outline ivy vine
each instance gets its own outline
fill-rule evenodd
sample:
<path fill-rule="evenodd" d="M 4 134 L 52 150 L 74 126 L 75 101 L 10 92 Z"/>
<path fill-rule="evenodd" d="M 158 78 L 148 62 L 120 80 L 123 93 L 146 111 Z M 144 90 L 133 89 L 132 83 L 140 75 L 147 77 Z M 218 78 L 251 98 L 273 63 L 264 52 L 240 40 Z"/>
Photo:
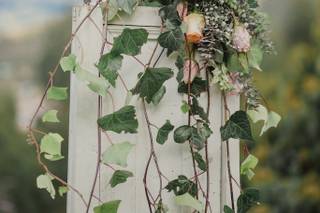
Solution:
<path fill-rule="evenodd" d="M 161 213 L 170 212 L 163 200 L 163 193 L 174 193 L 175 204 L 189 207 L 198 212 L 211 212 L 215 205 L 210 202 L 210 183 L 204 189 L 199 179 L 199 175 L 205 175 L 208 184 L 212 175 L 209 168 L 208 143 L 212 142 L 209 138 L 214 133 L 211 129 L 210 110 L 216 106 L 210 102 L 210 89 L 214 85 L 220 89 L 223 99 L 225 124 L 220 129 L 222 143 L 226 143 L 227 166 L 231 206 L 225 205 L 223 209 L 225 213 L 244 213 L 259 202 L 259 191 L 253 188 L 241 189 L 241 184 L 234 179 L 230 166 L 230 139 L 241 139 L 245 148 L 244 159 L 241 165 L 241 175 L 251 180 L 254 176 L 254 170 L 258 163 L 258 159 L 250 153 L 247 143 L 256 141 L 251 131 L 251 125 L 262 121 L 261 135 L 271 128 L 277 126 L 281 118 L 278 114 L 270 109 L 264 99 L 253 84 L 253 72 L 262 71 L 260 66 L 264 53 L 272 52 L 272 45 L 268 39 L 266 23 L 258 9 L 259 3 L 255 0 L 202 0 L 196 1 L 172 0 L 150 1 L 124 0 L 112 0 L 106 1 L 98 0 L 74 31 L 64 49 L 59 62 L 50 73 L 48 82 L 42 98 L 28 127 L 28 142 L 35 147 L 37 160 L 44 173 L 37 177 L 38 188 L 47 190 L 53 199 L 56 195 L 56 184 L 58 184 L 58 192 L 61 197 L 70 189 L 79 196 L 86 207 L 86 212 L 90 212 L 92 199 L 96 199 L 93 194 L 101 164 L 106 166 L 113 171 L 109 184 L 113 188 L 133 177 L 134 173 L 126 168 L 128 164 L 127 159 L 134 146 L 131 142 L 125 141 L 114 143 L 108 133 L 137 134 L 139 123 L 146 122 L 148 129 L 150 150 L 145 169 L 143 181 L 149 212 Z M 65 72 L 69 72 L 74 75 L 90 89 L 98 95 L 98 116 L 97 120 L 98 136 L 98 153 L 95 177 L 89 198 L 85 198 L 80 191 L 53 173 L 47 165 L 45 161 L 57 161 L 64 158 L 61 150 L 62 136 L 57 133 L 38 130 L 33 127 L 36 119 L 45 100 L 63 101 L 68 98 L 68 88 L 54 86 L 54 77 L 60 68 Z M 141 28 L 126 28 L 111 42 L 107 40 L 107 22 L 124 14 L 132 15 L 138 5 L 159 7 L 159 17 L 162 21 L 161 31 L 154 49 L 147 64 L 143 64 L 136 56 L 141 54 L 142 48 L 148 41 L 148 32 Z M 67 53 L 74 38 L 85 22 L 89 20 L 92 13 L 100 6 L 104 21 L 103 41 L 99 59 L 95 64 L 100 75 L 95 75 L 81 67 L 75 55 Z M 172 138 L 175 143 L 188 146 L 192 160 L 193 178 L 181 174 L 175 179 L 169 180 L 162 172 L 158 162 L 157 152 L 154 147 L 155 143 L 165 146 Z M 186 99 L 180 104 L 181 115 L 187 117 L 187 123 L 175 127 L 169 119 L 158 126 L 149 119 L 148 108 L 159 104 L 166 93 L 166 82 L 175 76 L 177 81 L 177 91 Z M 102 97 L 110 94 L 109 87 L 117 88 L 119 83 L 127 90 L 126 105 L 106 115 L 102 115 Z M 131 57 L 143 67 L 134 87 L 129 89 L 119 71 L 125 57 Z M 149 191 L 147 179 L 152 161 L 156 167 L 159 183 L 158 193 L 154 195 Z M 117 213 L 121 200 L 113 200 L 94 207 L 94 213 Z M 242 95 L 245 105 L 243 109 L 231 114 L 227 101 L 227 96 Z M 176 58 L 176 70 L 166 67 L 158 67 L 159 58 L 165 53 L 172 58 Z M 42 115 L 42 122 L 60 123 L 58 110 L 51 109 Z M 137 119 L 135 106 L 129 104 L 132 96 L 138 96 L 143 108 L 144 120 Z M 107 134 L 110 144 L 106 150 L 101 150 L 101 133 Z M 235 202 L 234 184 L 240 188 L 241 193 Z M 207 96 L 207 104 L 204 108 L 198 99 L 203 96 Z M 104 53 L 106 45 L 113 46 L 109 52 Z M 155 56 L 158 48 L 162 48 L 161 54 Z M 152 127 L 157 129 L 157 135 L 153 135 Z"/>

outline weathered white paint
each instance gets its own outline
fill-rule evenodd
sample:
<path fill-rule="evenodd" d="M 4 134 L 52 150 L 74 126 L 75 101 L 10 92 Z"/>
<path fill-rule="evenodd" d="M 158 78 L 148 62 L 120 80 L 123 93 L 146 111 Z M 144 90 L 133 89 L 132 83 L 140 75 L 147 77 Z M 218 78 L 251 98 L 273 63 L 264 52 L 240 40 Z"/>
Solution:
<path fill-rule="evenodd" d="M 97 115 L 97 96 L 72 75 L 71 79 L 70 100 L 70 124 L 68 180 L 70 184 L 81 191 L 86 199 L 88 198 L 94 175 L 97 156 L 97 129 L 96 125 Z M 118 213 L 148 213 L 142 180 L 150 146 L 147 129 L 142 110 L 141 100 L 134 98 L 131 103 L 136 106 L 139 125 L 139 134 L 115 134 L 109 133 L 114 143 L 128 141 L 135 144 L 135 149 L 130 155 L 128 169 L 134 172 L 135 177 L 128 179 L 127 183 L 119 185 L 114 189 L 107 185 L 113 171 L 108 168 L 101 166 L 101 173 L 94 195 L 101 197 L 102 201 L 117 199 L 123 200 Z M 210 113 L 211 127 L 214 133 L 209 140 L 210 182 L 211 193 L 210 200 L 213 212 L 218 213 L 223 212 L 223 205 L 230 202 L 230 197 L 226 172 L 226 152 L 224 143 L 221 143 L 219 128 L 224 123 L 223 112 L 223 104 L 221 94 L 216 88 L 211 88 L 211 108 Z M 110 41 L 121 32 L 124 27 L 142 27 L 149 31 L 149 42 L 142 48 L 142 53 L 138 58 L 146 64 L 156 43 L 156 39 L 160 31 L 160 22 L 156 8 L 139 7 L 132 18 L 124 17 L 111 23 L 108 27 L 108 37 Z M 94 65 L 98 61 L 102 40 L 97 25 L 101 28 L 102 24 L 100 10 L 98 9 L 91 15 L 96 25 L 88 20 L 77 35 L 72 47 L 72 51 L 81 62 L 81 66 L 94 73 L 98 73 Z M 191 158 L 187 144 L 183 145 L 174 143 L 171 134 L 168 142 L 163 146 L 156 144 L 156 150 L 163 174 L 170 179 L 176 178 L 180 173 L 189 177 L 193 176 L 191 164 Z M 187 116 L 181 113 L 180 109 L 181 101 L 187 97 L 177 94 L 177 81 L 173 78 L 166 83 L 167 93 L 159 106 L 147 105 L 150 118 L 154 124 L 161 126 L 168 118 L 176 127 L 187 122 Z M 137 80 L 137 74 L 143 71 L 143 67 L 130 57 L 126 57 L 120 72 L 129 88 L 133 88 Z M 232 168 L 232 173 L 235 179 L 239 181 L 239 144 L 230 140 Z M 68 193 L 68 213 L 82 213 L 85 208 L 77 195 L 73 192 Z M 117 88 L 111 90 L 116 110 L 124 106 L 126 94 L 124 87 L 118 81 Z M 164 193 L 164 202 L 169 208 L 171 213 L 191 213 L 191 209 L 181 208 L 174 205 L 172 193 Z M 76 27 L 88 12 L 87 6 L 73 8 L 73 27 Z M 156 193 L 159 186 L 158 177 L 153 163 L 149 174 L 148 183 L 152 192 Z M 103 114 L 112 113 L 112 105 L 110 96 L 103 98 Z M 230 110 L 235 112 L 239 107 L 239 97 L 229 97 L 228 101 Z M 158 66 L 162 66 L 175 68 L 174 61 L 164 56 L 160 60 Z M 202 188 L 206 189 L 205 175 L 201 175 Z M 103 151 L 109 144 L 107 138 L 103 137 Z M 239 195 L 239 190 L 234 183 L 235 198 Z M 202 106 L 206 106 L 205 93 L 202 98 Z M 92 207 L 100 203 L 95 198 Z M 160 54 L 160 47 L 156 54 Z M 152 132 L 156 136 L 156 129 Z M 164 184 L 168 183 L 164 179 Z"/>

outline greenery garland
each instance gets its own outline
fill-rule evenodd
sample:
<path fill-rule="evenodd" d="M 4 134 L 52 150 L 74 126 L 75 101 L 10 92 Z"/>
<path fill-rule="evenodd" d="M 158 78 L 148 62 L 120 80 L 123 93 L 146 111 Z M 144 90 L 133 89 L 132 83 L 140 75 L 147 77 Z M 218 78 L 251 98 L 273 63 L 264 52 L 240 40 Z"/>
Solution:
<path fill-rule="evenodd" d="M 130 103 L 130 98 L 136 94 L 141 100 L 150 138 L 150 151 L 144 175 L 145 194 L 150 212 L 160 213 L 169 212 L 162 198 L 164 189 L 175 194 L 175 204 L 193 208 L 197 212 L 212 212 L 213 205 L 209 203 L 210 188 L 203 189 L 198 179 L 201 174 L 205 174 L 209 183 L 210 175 L 208 164 L 208 139 L 213 132 L 210 128 L 209 114 L 211 105 L 210 100 L 210 86 L 217 85 L 223 94 L 225 125 L 220 128 L 221 136 L 227 148 L 227 167 L 231 199 L 231 206 L 224 206 L 224 213 L 236 212 L 241 213 L 246 212 L 259 201 L 259 191 L 253 188 L 241 189 L 241 194 L 235 203 L 233 183 L 241 187 L 232 176 L 230 167 L 229 138 L 244 140 L 245 158 L 241 165 L 241 174 L 249 179 L 253 178 L 254 174 L 253 170 L 258 163 L 258 159 L 250 153 L 246 143 L 254 141 L 251 131 L 250 123 L 264 122 L 260 135 L 272 127 L 276 127 L 281 119 L 279 115 L 269 109 L 264 99 L 253 84 L 253 72 L 261 70 L 260 66 L 264 53 L 273 52 L 273 45 L 268 39 L 266 18 L 258 9 L 259 3 L 255 0 L 204 0 L 182 1 L 161 0 L 157 1 L 117 0 L 102 1 L 98 0 L 72 34 L 62 53 L 60 61 L 50 74 L 46 89 L 28 128 L 28 140 L 35 148 L 38 162 L 45 173 L 37 177 L 37 188 L 46 189 L 54 199 L 56 191 L 53 181 L 60 183 L 58 191 L 61 196 L 69 190 L 74 191 L 81 199 L 89 212 L 101 163 L 114 170 L 109 182 L 112 188 L 125 182 L 135 174 L 125 169 L 127 162 L 127 157 L 134 145 L 128 142 L 120 143 L 113 143 L 107 132 L 135 134 L 140 121 L 137 120 L 135 106 L 128 104 L 108 115 L 101 115 L 102 96 L 111 95 L 107 89 L 117 86 L 118 80 L 127 91 L 127 103 Z M 70 72 L 85 83 L 94 92 L 98 94 L 98 151 L 96 172 L 90 196 L 87 201 L 81 192 L 51 172 L 44 160 L 57 161 L 62 159 L 61 146 L 63 139 L 58 133 L 47 133 L 32 127 L 45 99 L 61 101 L 68 98 L 67 88 L 54 86 L 53 79 L 60 67 L 65 72 Z M 135 57 L 141 53 L 141 49 L 148 39 L 148 32 L 144 29 L 135 29 L 125 28 L 119 36 L 111 43 L 104 34 L 99 60 L 96 65 L 100 76 L 96 76 L 82 68 L 73 54 L 66 56 L 71 43 L 83 24 L 90 19 L 92 12 L 100 6 L 106 23 L 124 12 L 131 15 L 137 5 L 160 6 L 159 14 L 162 21 L 161 33 L 156 46 L 147 64 L 144 64 Z M 157 67 L 158 60 L 163 54 L 166 49 L 167 56 L 176 55 L 176 67 L 177 91 L 188 98 L 181 104 L 181 110 L 188 118 L 188 122 L 184 125 L 175 128 L 168 119 L 160 128 L 152 123 L 148 117 L 147 104 L 158 105 L 166 92 L 165 82 L 176 74 L 172 69 L 165 67 Z M 172 131 L 174 141 L 181 144 L 188 143 L 192 159 L 193 177 L 189 178 L 182 174 L 173 180 L 167 180 L 158 163 L 154 143 L 164 145 Z M 119 72 L 124 57 L 131 57 L 144 67 L 144 72 L 140 73 L 135 87 L 129 90 Z M 147 178 L 152 160 L 156 167 L 160 184 L 158 194 L 152 196 L 148 188 Z M 244 109 L 231 114 L 226 100 L 228 95 L 242 95 L 245 103 Z M 94 207 L 94 212 L 116 213 L 121 202 L 119 199 Z M 42 115 L 42 122 L 59 122 L 56 110 L 49 110 Z M 102 152 L 101 147 L 101 135 L 103 131 L 108 137 L 111 145 Z M 203 93 L 207 94 L 207 107 L 203 109 L 198 100 Z M 104 54 L 104 50 L 107 45 L 113 46 L 110 52 Z M 160 47 L 164 48 L 156 60 L 156 50 Z M 154 136 L 150 128 L 158 128 L 158 134 Z M 104 24 L 104 33 L 107 32 L 107 24 Z M 206 201 L 203 205 L 200 201 L 200 197 Z M 124 169 L 115 169 L 114 165 Z M 199 153 L 202 149 L 204 154 Z"/>

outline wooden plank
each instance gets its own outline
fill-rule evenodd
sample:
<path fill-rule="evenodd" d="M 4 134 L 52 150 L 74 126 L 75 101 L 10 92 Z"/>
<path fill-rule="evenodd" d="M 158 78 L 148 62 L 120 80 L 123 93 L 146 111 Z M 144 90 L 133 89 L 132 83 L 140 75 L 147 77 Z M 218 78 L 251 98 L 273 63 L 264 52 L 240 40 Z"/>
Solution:
<path fill-rule="evenodd" d="M 97 113 L 97 96 L 88 89 L 83 83 L 78 81 L 75 77 L 71 75 L 70 102 L 70 125 L 68 182 L 81 191 L 87 200 L 91 188 L 94 175 L 97 156 L 97 131 L 96 127 Z M 134 151 L 129 155 L 129 164 L 127 169 L 134 172 L 135 178 L 129 178 L 127 183 L 119 185 L 114 190 L 107 184 L 113 172 L 109 168 L 101 167 L 101 174 L 94 194 L 104 201 L 119 199 L 123 200 L 118 213 L 148 213 L 142 180 L 150 147 L 147 129 L 142 110 L 141 101 L 134 97 L 131 103 L 136 106 L 139 123 L 139 134 L 109 134 L 114 143 L 129 141 L 135 145 Z M 211 88 L 211 108 L 210 113 L 211 127 L 214 133 L 209 139 L 210 185 L 211 190 L 210 201 L 214 213 L 220 213 L 224 204 L 228 201 L 228 187 L 225 174 L 226 170 L 225 161 L 225 150 L 219 134 L 220 126 L 224 123 L 222 109 L 222 100 L 220 91 L 216 88 Z M 98 60 L 102 42 L 100 33 L 101 29 L 96 28 L 102 25 L 100 10 L 96 9 L 91 18 L 95 23 L 88 21 L 79 32 L 72 46 L 72 51 L 81 62 L 81 66 L 92 72 L 98 74 L 94 65 Z M 160 29 L 158 25 L 160 20 L 157 14 L 157 8 L 139 8 L 132 19 L 115 20 L 108 28 L 108 38 L 111 42 L 126 26 L 135 27 L 144 27 L 149 33 L 149 42 L 143 47 L 142 54 L 137 57 L 145 64 L 156 44 Z M 163 174 L 171 180 L 182 174 L 193 177 L 191 157 L 188 146 L 174 143 L 171 135 L 169 142 L 162 146 L 155 143 L 156 151 Z M 177 127 L 186 123 L 188 117 L 180 112 L 181 101 L 186 100 L 186 96 L 179 95 L 176 91 L 178 86 L 175 77 L 166 82 L 167 93 L 161 103 L 157 106 L 147 106 L 148 113 L 153 123 L 160 127 L 168 119 Z M 133 88 L 137 80 L 137 74 L 143 71 L 143 67 L 131 57 L 125 57 L 120 73 L 123 77 L 129 89 Z M 103 114 L 113 113 L 112 98 L 116 110 L 124 106 L 126 91 L 118 80 L 116 89 L 111 88 L 112 99 L 109 95 L 103 99 Z M 68 192 L 68 213 L 84 212 L 84 206 L 77 195 L 72 192 Z M 232 172 L 237 180 L 239 171 L 239 150 L 238 143 L 230 142 L 232 155 Z M 164 192 L 164 201 L 172 213 L 191 213 L 191 210 L 177 207 L 173 202 L 173 195 Z M 155 194 L 159 187 L 159 179 L 153 163 L 148 178 L 151 192 Z M 88 12 L 88 6 L 74 7 L 73 14 L 73 28 L 77 25 Z M 175 68 L 174 61 L 164 56 L 160 58 L 158 66 L 162 66 Z M 239 106 L 239 97 L 228 98 L 230 101 L 229 106 L 232 111 L 237 110 Z M 104 151 L 109 145 L 107 138 L 103 137 L 102 145 Z M 205 93 L 201 98 L 201 103 L 205 108 L 207 101 Z M 200 178 L 204 190 L 206 187 L 204 174 Z M 99 204 L 95 198 L 92 207 Z M 156 136 L 157 130 L 153 129 L 153 135 Z M 160 53 L 161 49 L 157 49 L 156 56 Z M 164 185 L 168 182 L 164 180 Z M 109 45 L 106 51 L 110 49 Z"/>

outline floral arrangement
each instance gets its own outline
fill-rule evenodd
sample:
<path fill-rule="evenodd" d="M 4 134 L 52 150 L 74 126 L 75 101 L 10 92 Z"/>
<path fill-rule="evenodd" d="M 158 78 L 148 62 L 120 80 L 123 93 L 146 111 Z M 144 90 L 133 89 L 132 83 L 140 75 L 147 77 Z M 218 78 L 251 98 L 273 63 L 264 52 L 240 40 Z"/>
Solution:
<path fill-rule="evenodd" d="M 47 190 L 53 199 L 57 193 L 53 182 L 60 184 L 58 191 L 61 196 L 69 190 L 74 191 L 81 199 L 86 207 L 86 212 L 90 211 L 93 194 L 101 163 L 113 169 L 113 175 L 109 182 L 112 188 L 122 184 L 135 174 L 125 169 L 127 157 L 134 145 L 128 142 L 112 144 L 105 150 L 101 150 L 101 134 L 110 132 L 132 134 L 137 133 L 139 122 L 136 116 L 135 106 L 128 104 L 110 114 L 102 115 L 102 96 L 110 95 L 107 90 L 111 87 L 116 87 L 119 82 L 127 89 L 127 99 L 137 95 L 142 104 L 150 138 L 150 156 L 146 166 L 144 182 L 148 211 L 158 213 L 170 212 L 162 198 L 165 191 L 175 194 L 175 204 L 189 207 L 198 212 L 212 212 L 214 204 L 210 204 L 210 188 L 203 189 L 199 180 L 200 175 L 207 174 L 207 183 L 209 183 L 208 150 L 209 136 L 214 134 L 210 128 L 209 111 L 215 105 L 210 103 L 210 87 L 216 86 L 220 89 L 223 97 L 225 123 L 220 130 L 221 140 L 227 145 L 228 177 L 230 188 L 231 206 L 225 205 L 223 211 L 227 213 L 237 212 L 244 213 L 259 202 L 259 191 L 253 188 L 241 189 L 241 196 L 234 198 L 233 182 L 237 182 L 230 172 L 229 139 L 242 139 L 245 152 L 240 174 L 251 180 L 254 175 L 253 171 L 259 160 L 250 153 L 247 143 L 254 141 L 250 125 L 262 121 L 261 135 L 272 127 L 276 127 L 281 119 L 279 115 L 269 109 L 262 96 L 254 85 L 252 73 L 263 71 L 260 67 L 264 54 L 273 53 L 273 45 L 268 39 L 268 32 L 266 18 L 258 9 L 259 3 L 255 0 L 223 0 L 163 1 L 155 2 L 131 0 L 113 0 L 105 1 L 99 0 L 90 7 L 88 14 L 74 31 L 62 54 L 61 59 L 50 75 L 43 97 L 28 127 L 28 141 L 35 147 L 38 163 L 44 171 L 37 179 L 37 186 Z M 57 133 L 47 133 L 32 127 L 45 99 L 61 101 L 67 99 L 67 88 L 54 86 L 53 79 L 59 68 L 74 75 L 98 95 L 98 116 L 97 121 L 99 150 L 95 176 L 90 197 L 85 199 L 80 191 L 51 172 L 44 160 L 55 161 L 63 159 L 61 148 L 62 137 Z M 141 63 L 136 57 L 141 53 L 141 47 L 147 42 L 148 32 L 144 29 L 133 29 L 127 28 L 111 43 L 105 35 L 99 60 L 96 65 L 99 72 L 99 77 L 82 68 L 73 54 L 67 55 L 68 49 L 83 23 L 89 20 L 93 11 L 100 6 L 105 23 L 103 31 L 107 32 L 107 22 L 124 13 L 132 14 L 138 5 L 159 6 L 159 15 L 162 21 L 161 33 L 158 38 L 157 44 L 147 64 L 143 64 L 144 70 L 138 77 L 135 87 L 129 90 L 118 71 L 121 67 L 123 58 L 130 57 Z M 165 145 L 172 131 L 174 143 L 185 144 L 189 146 L 193 164 L 194 176 L 189 178 L 182 174 L 173 180 L 163 180 L 163 175 L 159 166 L 154 143 Z M 166 93 L 165 82 L 175 75 L 177 80 L 177 92 L 183 94 L 186 98 L 181 107 L 182 115 L 186 114 L 188 121 L 185 125 L 174 127 L 168 119 L 160 128 L 149 120 L 147 108 L 158 104 Z M 158 195 L 150 195 L 146 181 L 151 161 L 155 164 L 159 176 L 160 186 Z M 166 67 L 157 67 L 157 61 L 151 65 L 157 48 L 163 48 L 158 59 L 166 52 L 168 57 L 176 59 L 176 71 Z M 106 202 L 93 208 L 95 213 L 116 213 L 121 203 L 120 199 Z M 243 109 L 231 114 L 226 99 L 233 95 L 241 95 L 244 103 Z M 56 110 L 49 110 L 42 115 L 42 122 L 59 122 Z M 200 105 L 199 98 L 205 94 L 209 97 L 206 109 Z M 159 129 L 155 138 L 152 133 L 152 127 Z M 107 45 L 112 46 L 111 51 L 104 53 Z M 235 184 L 241 188 L 240 183 Z M 113 165 L 120 169 L 114 169 Z"/>

